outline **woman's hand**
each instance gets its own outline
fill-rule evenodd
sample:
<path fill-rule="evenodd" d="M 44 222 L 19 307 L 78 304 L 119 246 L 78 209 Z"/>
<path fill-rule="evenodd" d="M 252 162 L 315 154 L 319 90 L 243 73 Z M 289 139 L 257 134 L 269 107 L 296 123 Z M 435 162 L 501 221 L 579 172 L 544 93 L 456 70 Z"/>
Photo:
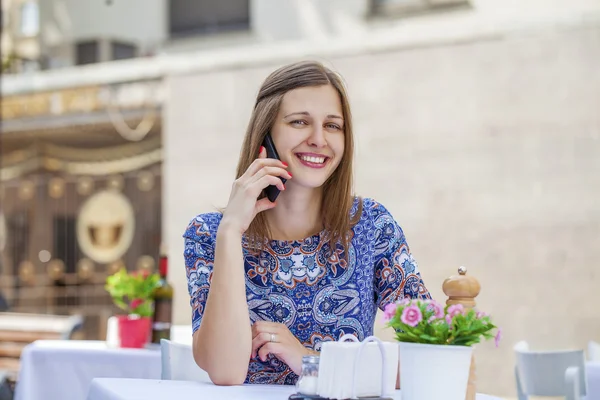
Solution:
<path fill-rule="evenodd" d="M 264 321 L 256 321 L 252 327 L 252 350 L 251 357 L 254 358 L 257 354 L 262 361 L 266 361 L 268 354 L 272 354 L 280 360 L 288 365 L 293 372 L 300 376 L 302 365 L 302 357 L 308 355 L 317 355 L 318 353 L 305 347 L 298 340 L 289 330 L 286 325 L 279 323 Z"/>
<path fill-rule="evenodd" d="M 275 203 L 272 202 L 266 197 L 260 200 L 258 198 L 262 191 L 270 185 L 276 185 L 281 191 L 286 189 L 280 178 L 291 179 L 291 175 L 286 171 L 287 164 L 275 159 L 270 158 L 266 158 L 266 150 L 262 146 L 259 155 L 259 156 L 248 168 L 244 174 L 234 181 L 228 204 L 224 212 L 221 224 L 233 227 L 242 234 L 247 230 L 251 222 L 258 213 L 266 210 L 275 207 Z"/>

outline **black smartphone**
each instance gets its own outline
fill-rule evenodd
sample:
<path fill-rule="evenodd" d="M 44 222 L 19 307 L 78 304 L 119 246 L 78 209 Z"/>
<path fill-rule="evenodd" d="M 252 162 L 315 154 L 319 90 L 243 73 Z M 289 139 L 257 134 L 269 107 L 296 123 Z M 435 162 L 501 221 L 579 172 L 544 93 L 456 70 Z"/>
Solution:
<path fill-rule="evenodd" d="M 279 156 L 275 147 L 272 139 L 270 133 L 267 133 L 264 140 L 263 145 L 265 147 L 267 154 L 267 158 L 272 158 L 280 160 Z M 273 185 L 269 185 L 265 190 L 266 195 L 271 202 L 274 202 L 279 195 L 280 191 L 277 187 Z M 286 179 L 280 177 L 281 180 L 285 185 Z"/>

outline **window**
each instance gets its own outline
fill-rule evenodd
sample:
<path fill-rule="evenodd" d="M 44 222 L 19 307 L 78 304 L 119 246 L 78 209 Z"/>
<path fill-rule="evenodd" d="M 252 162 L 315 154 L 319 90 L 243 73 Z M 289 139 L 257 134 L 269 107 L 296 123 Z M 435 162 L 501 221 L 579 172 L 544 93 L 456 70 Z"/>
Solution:
<path fill-rule="evenodd" d="M 81 65 L 95 63 L 99 61 L 99 43 L 96 41 L 90 41 L 84 42 L 77 43 L 76 48 L 76 65 Z"/>
<path fill-rule="evenodd" d="M 39 12 L 37 3 L 33 1 L 29 1 L 22 4 L 20 10 L 20 33 L 24 36 L 36 36 L 39 31 Z"/>
<path fill-rule="evenodd" d="M 119 60 L 133 58 L 135 57 L 136 47 L 130 44 L 119 42 L 112 42 L 111 45 L 112 50 L 112 54 L 111 60 Z"/>
<path fill-rule="evenodd" d="M 170 34 L 175 37 L 180 36 L 189 36 L 199 34 L 205 34 L 243 30 L 248 30 L 250 26 L 250 10 L 249 0 L 169 0 L 169 14 Z"/>
<path fill-rule="evenodd" d="M 452 8 L 452 7 L 469 5 L 469 0 L 371 0 L 372 10 L 374 14 L 388 14 L 403 13 L 418 12 L 427 10 Z"/>

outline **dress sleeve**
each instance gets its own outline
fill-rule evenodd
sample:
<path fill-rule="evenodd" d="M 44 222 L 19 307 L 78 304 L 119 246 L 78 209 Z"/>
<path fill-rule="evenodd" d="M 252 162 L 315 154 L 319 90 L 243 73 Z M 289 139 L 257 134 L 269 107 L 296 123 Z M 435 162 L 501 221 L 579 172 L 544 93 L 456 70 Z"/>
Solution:
<path fill-rule="evenodd" d="M 211 233 L 205 216 L 200 215 L 192 220 L 188 225 L 183 236 L 184 240 L 184 255 L 189 294 L 192 311 L 192 331 L 195 332 L 199 328 L 202 318 L 210 286 L 213 270 L 215 241 L 214 237 Z"/>
<path fill-rule="evenodd" d="M 418 266 L 410 251 L 404 234 L 401 228 L 387 209 L 379 203 L 373 202 L 368 206 L 375 229 L 375 296 L 377 305 L 382 311 L 387 304 L 405 298 L 431 299 L 431 295 L 425 286 L 420 274 Z"/>

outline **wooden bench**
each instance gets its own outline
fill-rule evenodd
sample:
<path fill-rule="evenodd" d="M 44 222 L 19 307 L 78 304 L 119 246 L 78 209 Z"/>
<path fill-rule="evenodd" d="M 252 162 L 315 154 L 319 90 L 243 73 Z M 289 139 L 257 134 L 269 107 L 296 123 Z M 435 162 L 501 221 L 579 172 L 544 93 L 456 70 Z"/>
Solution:
<path fill-rule="evenodd" d="M 19 369 L 19 360 L 24 347 L 37 340 L 69 340 L 76 331 L 82 327 L 83 323 L 83 319 L 80 315 L 70 316 L 63 316 L 39 314 L 0 312 L 0 374 L 6 373 L 10 380 L 16 381 Z"/>

